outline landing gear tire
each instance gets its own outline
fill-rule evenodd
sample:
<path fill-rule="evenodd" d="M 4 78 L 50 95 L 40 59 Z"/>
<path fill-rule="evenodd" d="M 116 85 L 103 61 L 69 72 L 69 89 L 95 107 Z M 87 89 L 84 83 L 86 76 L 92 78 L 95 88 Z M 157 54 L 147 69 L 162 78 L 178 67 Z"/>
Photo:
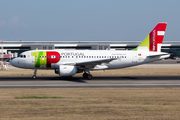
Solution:
<path fill-rule="evenodd" d="M 83 78 L 87 78 L 88 76 L 88 74 L 87 73 L 83 73 Z"/>
<path fill-rule="evenodd" d="M 32 78 L 35 79 L 37 78 L 36 75 L 33 75 Z"/>
<path fill-rule="evenodd" d="M 36 77 L 37 71 L 37 70 L 36 68 L 34 71 L 34 75 L 31 77 L 34 79 L 38 78 Z"/>
<path fill-rule="evenodd" d="M 90 74 L 88 74 L 87 79 L 90 80 L 94 77 Z"/>

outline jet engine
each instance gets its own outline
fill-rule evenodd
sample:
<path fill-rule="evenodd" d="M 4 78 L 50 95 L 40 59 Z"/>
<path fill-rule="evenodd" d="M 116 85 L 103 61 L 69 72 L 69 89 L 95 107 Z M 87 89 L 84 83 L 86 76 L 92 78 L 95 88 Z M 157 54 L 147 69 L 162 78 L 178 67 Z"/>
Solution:
<path fill-rule="evenodd" d="M 64 65 L 59 65 L 59 68 L 57 69 L 55 69 L 55 73 L 60 75 L 61 76 L 71 76 L 76 74 L 77 73 L 77 69 L 76 66 Z"/>

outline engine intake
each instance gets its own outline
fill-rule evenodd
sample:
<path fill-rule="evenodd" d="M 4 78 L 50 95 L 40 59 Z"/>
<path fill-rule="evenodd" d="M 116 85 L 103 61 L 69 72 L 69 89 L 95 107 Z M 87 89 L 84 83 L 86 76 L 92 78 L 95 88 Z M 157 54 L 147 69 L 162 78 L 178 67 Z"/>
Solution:
<path fill-rule="evenodd" d="M 77 67 L 76 66 L 64 65 L 59 65 L 59 68 L 57 69 L 55 69 L 55 73 L 60 75 L 61 76 L 71 76 L 76 74 L 77 72 Z"/>

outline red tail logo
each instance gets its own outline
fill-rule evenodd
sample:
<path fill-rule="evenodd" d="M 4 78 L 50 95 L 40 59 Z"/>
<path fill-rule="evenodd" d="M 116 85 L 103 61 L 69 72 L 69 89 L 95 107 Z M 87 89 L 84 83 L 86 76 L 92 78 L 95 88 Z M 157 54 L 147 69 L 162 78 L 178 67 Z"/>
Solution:
<path fill-rule="evenodd" d="M 158 23 L 154 29 L 153 29 L 149 35 L 150 40 L 149 41 L 150 44 L 149 49 L 151 51 L 158 51 L 158 44 L 161 44 L 163 40 L 165 32 L 165 28 L 166 30 L 167 23 Z"/>

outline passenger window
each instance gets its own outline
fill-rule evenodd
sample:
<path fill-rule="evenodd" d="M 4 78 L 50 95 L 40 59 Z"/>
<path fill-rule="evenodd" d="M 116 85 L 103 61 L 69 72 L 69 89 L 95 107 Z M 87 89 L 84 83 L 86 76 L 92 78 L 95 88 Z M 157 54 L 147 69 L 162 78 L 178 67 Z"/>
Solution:
<path fill-rule="evenodd" d="M 56 56 L 49 56 L 52 58 L 56 58 Z"/>

